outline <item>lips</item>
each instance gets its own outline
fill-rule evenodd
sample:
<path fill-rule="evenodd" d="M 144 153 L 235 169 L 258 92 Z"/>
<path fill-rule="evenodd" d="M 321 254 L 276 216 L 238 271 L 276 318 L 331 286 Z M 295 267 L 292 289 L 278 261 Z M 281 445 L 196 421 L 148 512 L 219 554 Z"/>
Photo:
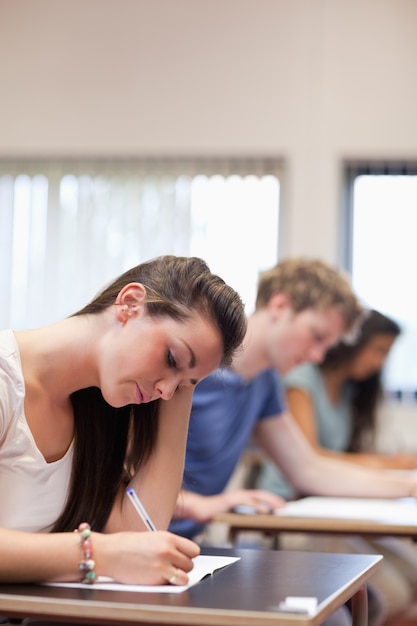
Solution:
<path fill-rule="evenodd" d="M 151 401 L 151 397 L 142 390 L 141 389 L 137 384 L 136 387 L 136 402 L 137 404 L 146 403 Z"/>
<path fill-rule="evenodd" d="M 150 402 L 152 400 L 151 396 L 150 396 L 143 391 L 142 390 L 142 394 L 143 402 L 146 403 Z"/>
<path fill-rule="evenodd" d="M 135 400 L 136 404 L 141 404 L 143 401 L 143 396 L 139 387 L 136 384 L 136 396 Z"/>

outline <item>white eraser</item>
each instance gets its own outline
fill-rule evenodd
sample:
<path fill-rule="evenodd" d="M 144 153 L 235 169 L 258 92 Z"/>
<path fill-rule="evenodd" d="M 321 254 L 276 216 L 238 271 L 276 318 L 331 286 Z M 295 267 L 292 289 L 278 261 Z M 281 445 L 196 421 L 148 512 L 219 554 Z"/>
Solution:
<path fill-rule="evenodd" d="M 304 611 L 308 613 L 314 613 L 317 609 L 318 599 L 315 597 L 306 597 L 288 596 L 282 604 L 281 602 L 281 607 L 289 611 L 292 609 L 296 611 Z"/>

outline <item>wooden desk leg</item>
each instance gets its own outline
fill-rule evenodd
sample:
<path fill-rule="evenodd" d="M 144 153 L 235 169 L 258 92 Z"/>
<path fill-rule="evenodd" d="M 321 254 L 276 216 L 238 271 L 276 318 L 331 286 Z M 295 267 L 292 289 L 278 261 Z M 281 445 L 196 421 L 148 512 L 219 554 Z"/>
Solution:
<path fill-rule="evenodd" d="M 366 585 L 361 587 L 351 599 L 352 626 L 368 626 L 368 600 L 367 589 Z"/>

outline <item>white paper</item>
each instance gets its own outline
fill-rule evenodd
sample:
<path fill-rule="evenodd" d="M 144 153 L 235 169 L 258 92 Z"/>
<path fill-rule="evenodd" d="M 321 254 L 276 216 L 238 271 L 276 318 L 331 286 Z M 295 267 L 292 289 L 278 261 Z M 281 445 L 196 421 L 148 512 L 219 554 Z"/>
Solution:
<path fill-rule="evenodd" d="M 113 579 L 105 577 L 98 577 L 97 581 L 93 584 L 94 589 L 111 590 L 156 593 L 180 593 L 199 582 L 206 576 L 212 574 L 217 570 L 233 563 L 240 559 L 240 557 L 214 556 L 208 555 L 199 555 L 193 559 L 194 565 L 193 569 L 188 574 L 189 580 L 187 585 L 181 586 L 168 584 L 162 585 L 131 585 L 113 582 Z M 52 586 L 58 586 L 70 588 L 92 588 L 92 585 L 83 583 L 69 583 L 63 582 L 61 583 L 50 582 L 42 584 Z"/>
<path fill-rule="evenodd" d="M 377 522 L 412 525 L 417 524 L 417 501 L 413 498 L 384 499 L 374 498 L 328 497 L 311 496 L 287 503 L 284 507 L 275 510 L 276 515 L 289 517 L 345 519 L 350 520 L 369 520 Z"/>

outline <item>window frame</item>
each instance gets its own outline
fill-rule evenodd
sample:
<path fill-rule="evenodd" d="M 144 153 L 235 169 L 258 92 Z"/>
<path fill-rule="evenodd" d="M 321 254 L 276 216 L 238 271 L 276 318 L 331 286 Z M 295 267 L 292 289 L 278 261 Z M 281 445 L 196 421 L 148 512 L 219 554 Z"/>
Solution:
<path fill-rule="evenodd" d="M 364 175 L 375 176 L 417 176 L 417 160 L 348 160 L 344 162 L 343 177 L 342 202 L 342 209 L 340 235 L 340 264 L 353 279 L 353 229 L 354 207 L 354 186 L 356 177 Z M 417 401 L 417 389 L 399 388 L 393 389 L 386 387 L 384 391 L 387 396 L 397 400 L 411 399 L 413 402 Z"/>

